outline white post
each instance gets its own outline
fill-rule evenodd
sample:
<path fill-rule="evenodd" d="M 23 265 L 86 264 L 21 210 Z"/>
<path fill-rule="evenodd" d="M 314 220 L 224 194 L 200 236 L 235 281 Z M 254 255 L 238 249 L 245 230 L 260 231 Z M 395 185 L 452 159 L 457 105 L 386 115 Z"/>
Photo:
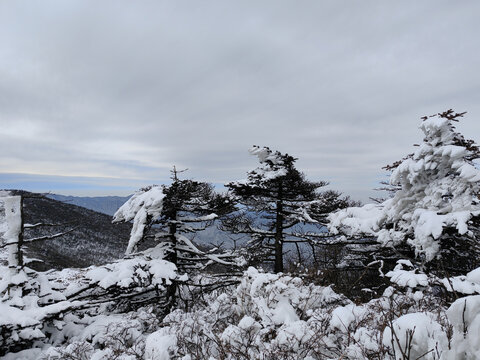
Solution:
<path fill-rule="evenodd" d="M 21 249 L 22 241 L 22 226 L 23 228 L 22 220 L 22 200 L 21 196 L 5 196 L 0 198 L 4 205 L 5 213 L 6 230 L 3 236 L 4 242 L 7 246 L 8 252 L 9 253 L 8 262 L 9 267 L 13 269 L 23 265 L 23 258 Z"/>

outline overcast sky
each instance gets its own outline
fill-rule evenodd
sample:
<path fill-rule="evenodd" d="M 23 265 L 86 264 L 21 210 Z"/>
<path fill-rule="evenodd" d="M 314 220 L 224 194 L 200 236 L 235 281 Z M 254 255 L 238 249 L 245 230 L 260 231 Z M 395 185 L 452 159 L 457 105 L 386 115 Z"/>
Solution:
<path fill-rule="evenodd" d="M 332 189 L 338 189 L 365 201 L 385 175 L 381 167 L 397 160 L 412 150 L 412 144 L 421 142 L 420 117 L 451 108 L 469 113 L 457 127 L 468 137 L 480 142 L 480 1 L 278 1 L 84 1 L 0 1 L 0 187 L 17 188 L 77 195 L 128 194 L 137 187 L 166 181 L 171 167 L 188 168 L 187 177 L 217 183 L 244 178 L 247 170 L 256 167 L 256 157 L 250 156 L 247 151 L 253 144 L 271 147 L 298 157 L 298 166 L 311 180 L 330 180 Z"/>

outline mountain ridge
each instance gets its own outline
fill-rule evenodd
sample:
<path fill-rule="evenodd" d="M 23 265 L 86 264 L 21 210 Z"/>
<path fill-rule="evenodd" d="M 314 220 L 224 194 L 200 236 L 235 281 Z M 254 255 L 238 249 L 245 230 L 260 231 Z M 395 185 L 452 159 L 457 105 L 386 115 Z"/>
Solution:
<path fill-rule="evenodd" d="M 59 201 L 79 206 L 101 213 L 113 216 L 116 211 L 122 205 L 133 195 L 123 196 L 98 196 L 94 197 L 78 196 L 55 194 L 49 194 L 45 197 Z"/>

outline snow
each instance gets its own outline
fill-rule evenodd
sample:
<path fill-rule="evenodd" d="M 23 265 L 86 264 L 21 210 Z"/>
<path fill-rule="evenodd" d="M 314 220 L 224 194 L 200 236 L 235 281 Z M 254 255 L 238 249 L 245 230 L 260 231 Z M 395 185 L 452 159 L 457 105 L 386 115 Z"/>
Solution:
<path fill-rule="evenodd" d="M 381 297 L 364 304 L 356 304 L 333 292 L 331 288 L 304 283 L 301 279 L 286 275 L 266 273 L 251 267 L 244 274 L 239 285 L 219 294 L 204 294 L 206 306 L 196 307 L 190 312 L 178 309 L 167 315 L 161 324 L 150 310 L 140 310 L 124 314 L 102 313 L 80 319 L 71 314 L 66 313 L 64 324 L 56 329 L 57 334 L 51 337 L 52 344 L 41 349 L 6 356 L 7 359 L 19 358 L 32 359 L 43 358 L 66 358 L 80 351 L 88 359 L 104 359 L 119 353 L 119 359 L 136 359 L 135 350 L 143 358 L 152 360 L 182 358 L 190 349 L 213 359 L 227 349 L 226 359 L 233 360 L 241 354 L 253 359 L 274 358 L 286 353 L 301 358 L 317 358 L 319 351 L 327 359 L 338 358 L 338 353 L 353 359 L 367 359 L 377 353 L 377 358 L 394 359 L 380 349 L 389 348 L 395 350 L 398 359 L 411 337 L 410 358 L 416 358 L 425 354 L 424 359 L 452 360 L 461 358 L 474 359 L 480 354 L 480 296 L 470 296 L 455 301 L 445 314 L 444 310 L 428 304 L 434 298 L 425 298 L 421 291 L 403 295 L 389 287 Z M 46 311 L 38 307 L 30 313 L 16 308 L 0 307 L 0 314 L 8 313 L 11 318 L 4 318 L 5 322 L 14 322 L 18 319 L 36 319 L 41 322 L 41 317 L 65 309 L 66 302 L 60 302 Z M 25 338 L 32 337 L 48 341 L 40 327 L 18 334 Z M 395 271 L 412 271 L 413 265 L 409 260 L 400 260 Z M 448 329 L 447 317 L 453 328 L 453 339 L 449 350 L 446 333 Z M 385 322 L 385 314 L 395 314 L 391 322 Z M 420 306 L 431 306 L 435 312 L 425 310 Z M 390 307 L 396 304 L 401 304 L 399 309 Z M 61 274 L 69 279 L 71 274 Z M 123 344 L 115 339 L 123 339 Z M 412 298 L 418 299 L 409 303 Z"/>
<path fill-rule="evenodd" d="M 442 327 L 435 319 L 435 315 L 428 313 L 411 313 L 402 316 L 394 320 L 391 326 L 386 327 L 383 336 L 383 345 L 395 348 L 395 352 L 400 359 L 402 354 L 410 354 L 409 359 L 437 359 L 438 352 L 441 354 L 448 343 L 447 337 Z M 411 342 L 411 346 L 406 345 Z"/>
<path fill-rule="evenodd" d="M 299 318 L 295 311 L 295 310 L 286 297 L 279 299 L 278 303 L 276 307 L 272 312 L 272 318 L 273 322 L 277 325 L 284 324 L 289 324 L 295 322 L 299 320 Z"/>
<path fill-rule="evenodd" d="M 0 357 L 1 360 L 37 360 L 41 358 L 42 353 L 42 349 L 38 348 L 34 348 L 32 349 L 28 349 L 14 353 L 9 353 L 2 357 Z"/>
<path fill-rule="evenodd" d="M 400 260 L 397 264 L 393 271 L 389 271 L 385 276 L 389 278 L 391 282 L 403 287 L 415 288 L 419 286 L 425 287 L 428 286 L 428 278 L 426 274 L 418 273 L 416 269 L 413 269 L 413 266 L 410 261 Z M 410 269 L 405 270 L 404 267 L 409 267 Z"/>
<path fill-rule="evenodd" d="M 204 216 L 192 218 L 179 218 L 179 222 L 180 221 L 197 222 L 210 221 L 214 220 L 219 217 L 218 216 L 218 215 L 214 213 L 211 213 L 211 214 Z"/>
<path fill-rule="evenodd" d="M 0 303 L 0 314 L 2 314 L 0 317 L 0 325 L 17 325 L 21 327 L 24 327 L 39 324 L 39 320 L 31 316 L 34 314 L 26 313 L 24 311 L 15 307 Z"/>
<path fill-rule="evenodd" d="M 133 224 L 127 249 L 125 254 L 130 254 L 134 252 L 138 244 L 143 238 L 144 233 L 148 216 L 159 217 L 163 207 L 163 200 L 165 196 L 162 187 L 153 185 L 155 186 L 137 191 L 129 200 L 118 209 L 113 218 L 113 222 L 127 222 L 133 220 Z"/>
<path fill-rule="evenodd" d="M 346 306 L 338 307 L 332 312 L 332 316 L 330 322 L 330 328 L 335 329 L 346 331 L 348 331 L 351 324 L 365 313 L 364 309 L 353 304 L 350 304 Z"/>
<path fill-rule="evenodd" d="M 127 259 L 103 266 L 94 268 L 88 271 L 85 275 L 87 279 L 105 289 L 115 285 L 123 288 L 127 288 L 141 279 L 148 280 L 153 285 L 157 285 L 170 284 L 172 279 L 176 279 L 176 266 L 172 263 L 158 258 L 150 260 L 138 258 Z"/>
<path fill-rule="evenodd" d="M 4 204 L 5 213 L 5 218 L 6 228 L 3 234 L 4 244 L 12 244 L 7 246 L 8 252 L 9 253 L 8 262 L 10 267 L 16 267 L 20 265 L 18 262 L 19 260 L 18 248 L 19 236 L 22 231 L 21 216 L 21 196 L 8 196 L 0 198 L 0 200 Z"/>
<path fill-rule="evenodd" d="M 162 329 L 151 334 L 146 338 L 145 347 L 145 360 L 169 360 L 170 358 L 169 349 L 176 346 L 176 338 L 174 335 L 167 333 L 166 329 Z"/>
<path fill-rule="evenodd" d="M 266 186 L 271 181 L 280 177 L 287 175 L 288 171 L 285 161 L 286 156 L 277 151 L 273 151 L 267 147 L 263 147 L 253 146 L 249 151 L 250 154 L 258 157 L 259 163 L 262 165 L 247 173 L 249 178 L 226 184 L 227 185 L 245 185 L 253 181 L 257 182 L 259 186 Z"/>
<path fill-rule="evenodd" d="M 458 276 L 456 277 L 452 277 L 440 279 L 440 283 L 444 286 L 447 291 L 452 292 L 471 295 L 472 294 L 480 294 L 480 284 L 470 281 L 464 276 Z"/>
<path fill-rule="evenodd" d="M 470 164 L 463 164 L 462 166 L 458 168 L 458 171 L 460 171 L 460 176 L 469 182 L 476 182 L 480 181 L 480 174 L 477 168 L 476 168 Z"/>
<path fill-rule="evenodd" d="M 329 218 L 329 229 L 333 234 L 338 234 L 341 227 L 345 229 L 345 233 L 350 236 L 357 234 L 375 235 L 379 229 L 379 225 L 381 221 L 381 217 L 383 214 L 382 207 L 374 204 L 368 204 L 362 207 L 350 207 L 332 214 Z"/>
<path fill-rule="evenodd" d="M 379 242 L 388 246 L 394 246 L 402 242 L 407 242 L 415 249 L 416 255 L 423 255 L 427 261 L 433 260 L 441 252 L 439 239 L 447 229 L 456 229 L 459 235 L 469 236 L 469 222 L 472 217 L 480 215 L 480 202 L 478 198 L 480 191 L 480 172 L 469 158 L 476 157 L 475 153 L 463 146 L 458 145 L 462 135 L 457 133 L 449 120 L 442 118 L 431 118 L 424 121 L 421 126 L 425 136 L 423 142 L 412 155 L 401 161 L 391 174 L 390 181 L 391 185 L 400 187 L 393 197 L 379 204 L 370 204 L 360 207 L 347 208 L 331 215 L 329 227 L 331 232 L 337 234 L 342 232 L 349 236 L 360 236 L 365 235 L 377 237 Z"/>
<path fill-rule="evenodd" d="M 472 360 L 480 358 L 480 295 L 457 299 L 447 311 L 448 318 L 454 329 L 451 349 L 445 353 L 444 360 L 452 360 L 461 359 Z"/>
<path fill-rule="evenodd" d="M 283 157 L 279 151 L 274 152 L 267 147 L 264 147 L 254 146 L 248 151 L 252 155 L 256 155 L 258 158 L 260 163 L 262 164 L 268 162 L 272 163 L 274 165 L 282 165 L 284 164 Z"/>
<path fill-rule="evenodd" d="M 141 208 L 149 209 L 148 213 L 154 216 L 159 214 L 162 208 L 163 204 L 164 195 L 162 187 L 155 185 L 149 188 L 136 191 L 134 195 L 118 209 L 114 216 L 114 222 L 127 221 L 133 220 Z"/>
<path fill-rule="evenodd" d="M 480 268 L 477 268 L 467 273 L 466 278 L 469 281 L 480 285 Z"/>

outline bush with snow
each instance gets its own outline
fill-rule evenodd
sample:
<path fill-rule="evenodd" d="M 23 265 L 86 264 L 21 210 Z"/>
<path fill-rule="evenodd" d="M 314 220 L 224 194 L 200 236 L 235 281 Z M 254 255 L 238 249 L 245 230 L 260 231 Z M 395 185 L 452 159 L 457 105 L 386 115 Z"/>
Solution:
<path fill-rule="evenodd" d="M 191 312 L 174 311 L 165 318 L 164 324 L 169 326 L 167 333 L 177 336 L 175 344 L 169 348 L 174 358 L 203 359 L 207 358 L 220 359 L 333 359 L 337 358 L 352 359 L 368 359 L 372 358 L 395 359 L 395 344 L 388 340 L 389 328 L 396 334 L 404 331 L 402 316 L 409 314 L 418 314 L 410 317 L 409 326 L 418 327 L 417 335 L 410 344 L 412 354 L 426 349 L 437 355 L 442 353 L 449 326 L 445 313 L 439 301 L 429 295 L 416 292 L 401 293 L 389 287 L 383 296 L 362 305 L 355 304 L 344 297 L 333 292 L 331 288 L 305 284 L 300 278 L 266 273 L 250 268 L 244 275 L 241 282 L 236 288 L 209 298 L 208 305 Z M 437 327 L 426 343 L 422 338 L 426 316 Z M 426 359 L 439 359 L 428 355 Z"/>
<path fill-rule="evenodd" d="M 329 288 L 306 283 L 300 278 L 286 275 L 266 273 L 249 267 L 237 286 L 224 287 L 203 295 L 205 301 L 197 303 L 190 309 L 176 309 L 166 316 L 159 314 L 156 303 L 122 312 L 110 307 L 88 302 L 82 311 L 66 311 L 61 319 L 49 323 L 42 320 L 38 329 L 48 335 L 35 344 L 31 344 L 32 349 L 18 353 L 16 358 L 37 359 L 151 359 L 337 359 L 414 359 L 422 355 L 422 359 L 449 360 L 462 358 L 475 359 L 480 350 L 480 342 L 477 336 L 480 330 L 480 302 L 478 295 L 459 299 L 448 308 L 422 282 L 401 281 L 398 289 L 388 288 L 383 295 L 364 304 L 356 304 Z M 78 284 L 63 291 L 66 295 L 75 287 L 80 288 L 87 278 L 99 287 L 98 279 L 82 269 L 83 276 L 76 276 Z M 131 284 L 107 281 L 109 285 L 127 289 Z M 403 263 L 396 269 L 409 272 L 409 264 Z M 0 318 L 7 322 L 14 321 L 2 312 Z M 110 271 L 119 270 L 116 266 L 109 266 Z M 15 352 L 5 358 L 11 359 Z"/>
<path fill-rule="evenodd" d="M 53 288 L 45 275 L 26 268 L 16 271 L 12 275 L 12 270 L 5 267 L 0 267 L 1 276 L 0 281 L 0 355 L 12 350 L 18 350 L 29 347 L 38 342 L 48 341 L 49 328 L 61 328 L 65 326 L 64 315 L 83 305 L 81 301 L 68 301 L 64 295 Z"/>
<path fill-rule="evenodd" d="M 392 348 L 396 358 L 405 359 L 439 359 L 444 350 L 447 350 L 449 342 L 444 328 L 435 320 L 436 316 L 431 313 L 409 313 L 398 318 L 392 321 L 391 325 L 386 328 L 383 335 L 383 344 Z"/>

